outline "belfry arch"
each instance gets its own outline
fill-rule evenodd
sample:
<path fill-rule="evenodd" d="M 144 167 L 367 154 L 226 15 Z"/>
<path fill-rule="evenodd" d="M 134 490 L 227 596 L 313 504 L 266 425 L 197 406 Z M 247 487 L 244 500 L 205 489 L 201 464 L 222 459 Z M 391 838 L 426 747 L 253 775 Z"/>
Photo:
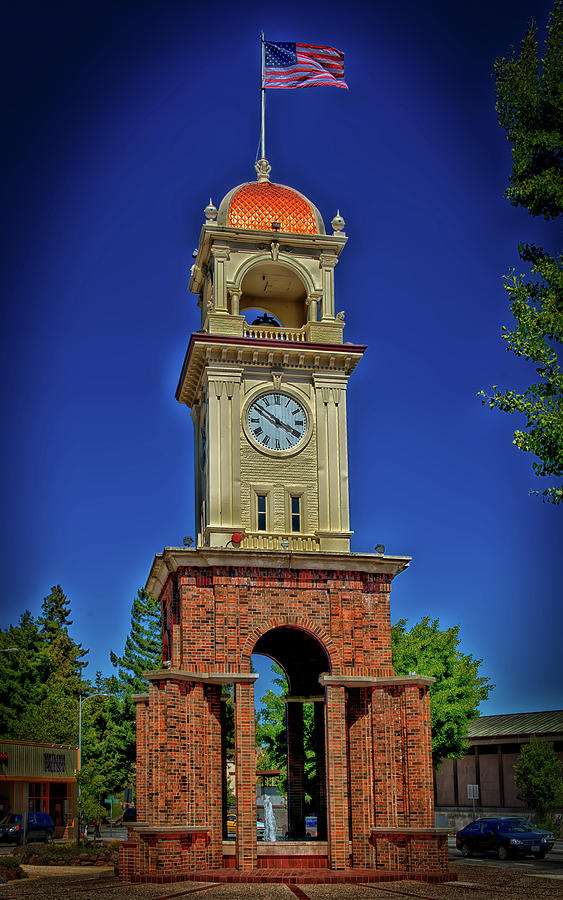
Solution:
<path fill-rule="evenodd" d="M 278 261 L 269 254 L 254 259 L 242 266 L 235 278 L 236 290 L 239 294 L 239 310 L 242 315 L 248 309 L 261 308 L 276 318 L 283 327 L 302 328 L 308 319 L 307 298 L 314 293 L 315 287 L 311 276 L 304 267 L 292 260 Z"/>

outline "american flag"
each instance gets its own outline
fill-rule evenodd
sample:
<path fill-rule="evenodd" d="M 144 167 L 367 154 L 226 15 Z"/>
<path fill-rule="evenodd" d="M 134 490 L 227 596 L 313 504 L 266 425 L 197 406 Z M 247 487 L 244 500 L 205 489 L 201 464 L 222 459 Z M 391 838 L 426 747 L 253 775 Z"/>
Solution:
<path fill-rule="evenodd" d="M 265 41 L 265 70 L 263 87 L 270 88 L 293 89 L 311 86 L 329 85 L 348 89 L 344 77 L 344 53 L 333 48 L 299 43 Z"/>

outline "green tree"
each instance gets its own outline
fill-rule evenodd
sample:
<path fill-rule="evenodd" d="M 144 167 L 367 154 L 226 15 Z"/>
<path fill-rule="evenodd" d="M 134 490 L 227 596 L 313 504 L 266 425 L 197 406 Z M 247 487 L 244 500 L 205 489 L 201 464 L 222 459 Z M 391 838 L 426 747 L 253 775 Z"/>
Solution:
<path fill-rule="evenodd" d="M 86 664 L 84 658 L 88 652 L 70 636 L 68 629 L 72 624 L 70 617 L 70 605 L 59 584 L 43 600 L 40 618 L 36 619 L 27 610 L 21 617 L 17 626 L 13 626 L 2 632 L 0 642 L 3 647 L 14 649 L 9 653 L 0 653 L 1 678 L 0 697 L 0 721 L 3 736 L 14 739 L 60 743 L 74 743 L 78 737 L 78 695 L 87 686 L 81 674 Z"/>
<path fill-rule="evenodd" d="M 522 414 L 525 418 L 524 428 L 515 431 L 513 441 L 518 448 L 535 456 L 533 468 L 537 476 L 560 478 L 563 474 L 563 374 L 558 361 L 558 350 L 563 339 L 563 256 L 551 254 L 533 245 L 521 244 L 519 250 L 522 261 L 530 265 L 530 274 L 517 274 L 513 268 L 504 279 L 515 324 L 511 329 L 503 327 L 502 336 L 508 350 L 535 365 L 539 379 L 523 392 L 501 389 L 495 385 L 491 392 L 479 391 L 483 404 L 510 413 Z M 499 122 L 512 146 L 512 172 L 506 195 L 513 205 L 526 207 L 532 216 L 542 215 L 549 220 L 563 213 L 563 4 L 557 0 L 548 24 L 545 54 L 542 61 L 538 55 L 537 28 L 532 20 L 518 52 L 514 49 L 510 58 L 497 59 L 494 68 L 497 91 L 496 106 Z M 563 498 L 563 485 L 551 485 L 543 490 L 530 492 L 548 502 L 559 504 Z"/>
<path fill-rule="evenodd" d="M 0 735 L 7 739 L 17 739 L 21 737 L 21 721 L 28 707 L 36 707 L 44 698 L 46 681 L 50 673 L 50 663 L 46 648 L 38 623 L 29 610 L 25 612 L 21 616 L 17 625 L 13 625 L 0 633 Z"/>
<path fill-rule="evenodd" d="M 503 337 L 509 350 L 535 364 L 539 379 L 522 392 L 501 389 L 494 385 L 491 394 L 480 392 L 483 404 L 510 413 L 522 413 L 525 417 L 525 427 L 514 432 L 513 443 L 521 450 L 532 453 L 537 459 L 531 466 L 539 477 L 561 477 L 563 473 L 563 372 L 558 360 L 557 346 L 563 341 L 563 256 L 555 257 L 534 246 L 520 246 L 520 257 L 531 264 L 531 274 L 539 280 L 531 280 L 513 270 L 505 278 L 505 288 L 510 299 L 510 307 L 517 326 L 511 330 L 503 326 Z M 563 498 L 563 485 L 546 487 L 541 493 L 543 500 L 558 505 Z M 531 494 L 540 495 L 540 491 L 534 490 Z"/>
<path fill-rule="evenodd" d="M 262 752 L 261 766 L 280 770 L 280 775 L 277 780 L 281 792 L 285 794 L 287 790 L 287 738 L 285 698 L 290 694 L 284 670 L 275 663 L 273 670 L 275 676 L 272 680 L 277 689 L 266 692 L 262 699 L 262 707 L 257 717 L 256 734 L 256 743 Z M 305 764 L 305 802 L 310 802 L 314 792 L 314 784 L 316 776 L 316 757 L 314 747 L 314 703 L 303 703 L 303 713 Z"/>
<path fill-rule="evenodd" d="M 101 692 L 111 686 L 108 679 L 104 679 L 97 673 L 94 691 L 100 692 L 100 696 L 92 696 L 88 702 L 83 704 L 82 753 L 81 776 L 81 807 L 85 815 L 91 816 L 90 821 L 96 820 L 88 810 L 92 809 L 108 795 L 119 793 L 126 787 L 134 785 L 135 777 L 135 709 L 131 694 L 125 694 L 121 697 L 110 694 L 104 696 Z"/>
<path fill-rule="evenodd" d="M 562 764 L 556 754 L 553 743 L 545 741 L 540 741 L 532 735 L 529 744 L 523 745 L 516 764 L 514 768 L 516 784 L 519 790 L 519 798 L 527 806 L 537 814 L 539 822 L 543 822 L 552 808 L 557 806 L 563 794 Z"/>
<path fill-rule="evenodd" d="M 494 64 L 497 98 L 496 107 L 499 123 L 506 133 L 506 138 L 512 145 L 512 170 L 506 195 L 514 206 L 522 206 L 535 216 L 542 215 L 548 220 L 560 215 L 563 205 L 563 5 L 559 0 L 555 4 L 548 23 L 545 54 L 542 61 L 538 55 L 537 28 L 533 19 L 530 23 L 525 36 L 521 43 L 519 53 L 513 47 L 511 57 L 497 59 Z"/>
<path fill-rule="evenodd" d="M 132 605 L 131 614 L 131 625 L 122 656 L 118 656 L 111 650 L 110 655 L 111 664 L 118 670 L 117 680 L 120 688 L 130 693 L 144 692 L 147 688 L 147 681 L 142 677 L 144 671 L 160 668 L 162 656 L 161 621 L 161 611 L 159 601 L 152 597 L 143 589 L 139 589 Z"/>
<path fill-rule="evenodd" d="M 432 725 L 432 747 L 433 762 L 436 767 L 446 758 L 460 758 L 466 752 L 468 723 L 478 714 L 479 703 L 486 700 L 493 687 L 492 683 L 478 672 L 482 661 L 460 651 L 459 625 L 441 630 L 438 619 L 432 620 L 428 617 L 424 618 L 407 631 L 407 620 L 402 619 L 392 626 L 392 648 L 394 669 L 397 675 L 406 675 L 414 672 L 435 678 L 435 682 L 430 686 L 430 701 Z"/>
<path fill-rule="evenodd" d="M 110 651 L 110 661 L 118 673 L 105 679 L 98 672 L 92 690 L 109 696 L 93 697 L 83 708 L 83 763 L 81 780 L 84 790 L 84 815 L 89 809 L 95 810 L 105 795 L 122 792 L 123 788 L 135 785 L 136 731 L 136 712 L 132 694 L 147 691 L 147 682 L 142 676 L 145 671 L 158 668 L 161 664 L 161 627 L 160 604 L 144 590 L 139 590 L 131 606 L 131 625 L 121 657 Z"/>

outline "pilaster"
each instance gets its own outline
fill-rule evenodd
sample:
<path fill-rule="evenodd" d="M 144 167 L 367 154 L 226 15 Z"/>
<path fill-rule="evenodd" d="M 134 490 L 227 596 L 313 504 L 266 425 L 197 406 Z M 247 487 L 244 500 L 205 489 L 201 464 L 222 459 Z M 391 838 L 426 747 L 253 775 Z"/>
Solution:
<path fill-rule="evenodd" d="M 304 783 L 305 774 L 304 769 L 305 756 L 304 747 L 304 727 L 302 702 L 288 698 L 286 705 L 287 743 L 287 775 L 288 829 L 290 839 L 303 839 L 305 835 Z"/>
<path fill-rule="evenodd" d="M 256 839 L 256 783 L 255 738 L 254 688 L 253 683 L 236 683 L 235 689 L 235 776 L 237 803 L 236 860 L 238 870 L 252 870 L 256 865 L 257 852 Z"/>
<path fill-rule="evenodd" d="M 322 274 L 323 297 L 322 304 L 322 321 L 326 319 L 330 320 L 334 319 L 334 269 L 338 261 L 337 255 L 331 255 L 322 253 L 319 261 Z"/>
<path fill-rule="evenodd" d="M 348 792 L 346 730 L 346 705 L 345 688 L 341 685 L 327 684 L 325 688 L 327 797 L 328 815 L 328 846 L 329 868 L 334 869 L 346 869 L 349 862 Z"/>
<path fill-rule="evenodd" d="M 372 687 L 349 689 L 348 696 L 349 758 L 350 774 L 351 835 L 353 866 L 367 868 L 372 866 L 374 857 L 373 848 L 370 842 L 370 831 L 374 821 L 374 804 L 373 800 L 374 784 L 373 751 L 371 721 L 371 701 Z"/>

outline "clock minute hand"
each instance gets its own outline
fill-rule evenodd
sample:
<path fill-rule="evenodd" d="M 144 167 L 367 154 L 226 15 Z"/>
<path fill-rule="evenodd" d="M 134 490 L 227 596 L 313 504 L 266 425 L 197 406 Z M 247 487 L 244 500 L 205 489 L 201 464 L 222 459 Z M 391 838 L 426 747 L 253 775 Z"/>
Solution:
<path fill-rule="evenodd" d="M 263 408 L 257 405 L 256 409 L 263 415 L 273 423 L 279 427 L 280 427 L 297 437 L 300 437 L 300 433 L 295 429 L 291 426 L 283 422 Z"/>

